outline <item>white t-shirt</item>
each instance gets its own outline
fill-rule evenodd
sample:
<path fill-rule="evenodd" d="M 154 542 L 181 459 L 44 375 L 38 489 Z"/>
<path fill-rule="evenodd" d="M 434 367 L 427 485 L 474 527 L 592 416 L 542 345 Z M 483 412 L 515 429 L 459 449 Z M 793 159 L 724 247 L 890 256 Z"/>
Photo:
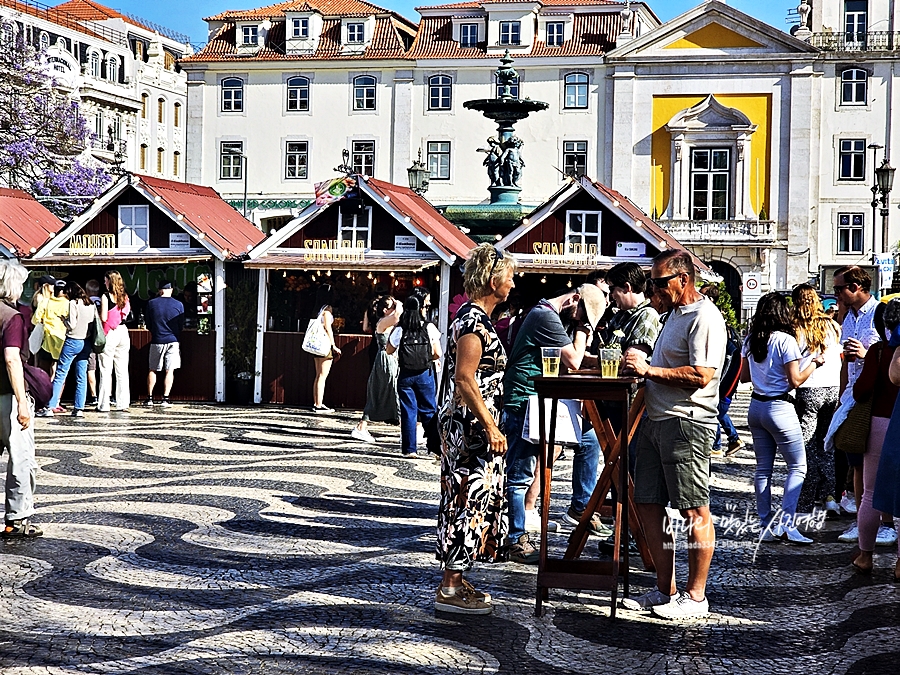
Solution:
<path fill-rule="evenodd" d="M 434 324 L 429 322 L 426 327 L 430 339 L 433 345 L 436 346 L 439 357 L 442 355 L 441 346 L 441 334 L 438 329 Z M 393 328 L 390 334 L 388 341 L 395 349 L 399 349 L 402 336 L 404 330 L 398 325 Z"/>
<path fill-rule="evenodd" d="M 778 396 L 794 390 L 788 380 L 785 365 L 793 361 L 800 361 L 803 357 L 799 346 L 795 338 L 783 332 L 775 331 L 770 336 L 768 342 L 768 351 L 762 362 L 757 362 L 750 352 L 749 339 L 745 341 L 741 354 L 748 360 L 754 392 L 764 396 Z"/>
<path fill-rule="evenodd" d="M 840 373 L 842 365 L 842 359 L 843 347 L 836 334 L 832 334 L 826 343 L 826 347 L 824 353 L 825 363 L 816 369 L 813 374 L 798 388 L 838 387 L 840 383 Z M 809 364 L 815 354 L 809 353 L 806 349 L 805 341 L 802 336 L 798 340 L 798 344 L 801 349 L 803 356 L 799 364 L 800 370 L 804 370 Z"/>
<path fill-rule="evenodd" d="M 858 340 L 866 350 L 881 339 L 874 326 L 874 313 L 878 303 L 873 295 L 856 313 L 851 309 L 847 313 L 842 325 L 842 340 L 845 341 L 851 338 Z M 848 378 L 847 389 L 851 389 L 864 368 L 864 359 L 857 359 L 847 362 L 847 374 Z"/>

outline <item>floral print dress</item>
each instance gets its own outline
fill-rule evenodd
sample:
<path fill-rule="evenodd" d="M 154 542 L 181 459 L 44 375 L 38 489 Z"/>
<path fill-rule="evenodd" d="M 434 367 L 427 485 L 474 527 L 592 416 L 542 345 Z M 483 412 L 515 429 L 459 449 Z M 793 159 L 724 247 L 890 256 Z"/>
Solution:
<path fill-rule="evenodd" d="M 439 409 L 439 424 L 442 443 L 441 478 L 441 499 L 438 517 L 436 556 L 443 569 L 463 572 L 469 570 L 475 561 L 494 561 L 508 533 L 508 512 L 506 506 L 506 464 L 504 455 L 495 455 L 491 450 L 484 428 L 455 390 L 455 373 L 458 341 L 463 335 L 476 334 L 482 341 L 482 356 L 474 377 L 490 414 L 499 425 L 503 396 L 503 378 L 506 362 L 505 350 L 487 314 L 475 304 L 467 303 L 460 308 L 450 328 L 447 353 L 447 392 Z"/>

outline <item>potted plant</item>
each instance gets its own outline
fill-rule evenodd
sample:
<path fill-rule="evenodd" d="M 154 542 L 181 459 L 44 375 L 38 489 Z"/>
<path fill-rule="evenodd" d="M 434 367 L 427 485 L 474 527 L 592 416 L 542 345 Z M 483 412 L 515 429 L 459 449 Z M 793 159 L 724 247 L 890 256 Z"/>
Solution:
<path fill-rule="evenodd" d="M 243 406 L 252 402 L 254 376 L 259 373 L 255 370 L 257 333 L 261 329 L 257 324 L 257 313 L 258 291 L 255 281 L 243 279 L 226 287 L 227 330 L 225 335 L 224 358 L 227 378 L 229 386 L 229 401 Z"/>

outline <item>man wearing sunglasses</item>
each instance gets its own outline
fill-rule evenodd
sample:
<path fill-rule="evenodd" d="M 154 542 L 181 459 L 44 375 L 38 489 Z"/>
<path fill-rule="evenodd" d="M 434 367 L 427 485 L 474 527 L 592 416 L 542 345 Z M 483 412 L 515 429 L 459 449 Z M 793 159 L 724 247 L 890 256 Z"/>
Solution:
<path fill-rule="evenodd" d="M 630 349 L 624 357 L 624 369 L 646 379 L 645 402 L 648 416 L 639 432 L 634 480 L 636 502 L 657 574 L 657 587 L 644 595 L 622 602 L 627 608 L 652 610 L 659 617 L 675 620 L 706 617 L 709 611 L 705 588 L 716 537 L 709 508 L 709 458 L 717 425 L 719 380 L 726 349 L 726 328 L 721 314 L 714 304 L 696 289 L 693 258 L 686 251 L 669 249 L 656 256 L 649 281 L 653 284 L 656 298 L 663 308 L 672 310 L 658 337 L 649 364 L 645 352 Z M 675 582 L 675 544 L 665 506 L 669 503 L 680 512 L 688 526 L 689 575 L 686 590 L 678 593 Z"/>

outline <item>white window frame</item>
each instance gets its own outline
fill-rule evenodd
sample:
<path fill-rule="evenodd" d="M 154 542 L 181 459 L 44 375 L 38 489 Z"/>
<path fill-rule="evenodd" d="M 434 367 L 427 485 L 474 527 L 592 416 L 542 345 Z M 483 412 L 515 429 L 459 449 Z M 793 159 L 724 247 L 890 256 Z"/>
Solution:
<path fill-rule="evenodd" d="M 565 238 L 566 248 L 567 252 L 572 244 L 585 247 L 581 250 L 586 251 L 590 245 L 596 246 L 596 250 L 600 252 L 600 238 L 602 223 L 602 211 L 571 210 L 566 212 L 565 228 Z M 587 230 L 587 216 L 596 216 L 596 232 L 591 232 Z M 581 215 L 582 218 L 580 231 L 573 229 L 573 217 Z"/>
<path fill-rule="evenodd" d="M 837 225 L 836 230 L 837 234 L 836 249 L 837 254 L 863 254 L 865 245 L 865 217 L 864 213 L 849 212 L 839 212 L 837 215 Z M 847 244 L 846 248 L 842 251 L 842 235 L 846 232 Z M 853 248 L 854 234 L 858 234 L 858 238 L 859 244 L 858 248 Z"/>
<path fill-rule="evenodd" d="M 567 175 L 581 176 L 587 174 L 588 148 L 588 141 L 584 140 L 567 140 L 563 142 L 563 159 L 562 164 L 564 173 Z M 583 156 L 583 163 L 580 164 L 581 172 L 570 172 L 567 158 L 571 156 Z M 572 165 L 576 170 L 579 166 L 578 162 L 573 162 Z"/>
<path fill-rule="evenodd" d="M 517 46 L 521 45 L 521 21 L 501 21 L 499 25 L 499 44 L 506 46 Z"/>
<path fill-rule="evenodd" d="M 91 50 L 88 57 L 88 66 L 89 74 L 93 77 L 99 79 L 102 73 L 102 55 L 97 50 Z"/>
<path fill-rule="evenodd" d="M 376 149 L 374 140 L 359 139 L 351 142 L 351 166 L 354 170 L 354 173 L 369 176 L 374 175 Z M 357 156 L 363 157 L 371 154 L 371 171 L 367 171 L 367 167 L 366 162 L 357 162 Z M 358 149 L 359 144 L 371 144 L 371 153 L 367 150 Z"/>
<path fill-rule="evenodd" d="M 305 140 L 287 140 L 285 143 L 285 165 L 284 176 L 286 180 L 304 180 L 308 179 L 309 148 L 309 142 Z M 289 175 L 292 168 L 298 175 Z M 302 146 L 302 151 L 299 147 L 292 149 L 292 145 Z M 294 164 L 290 163 L 294 157 Z M 301 169 L 303 175 L 299 175 Z M 302 156 L 302 162 L 299 161 Z"/>
<path fill-rule="evenodd" d="M 426 145 L 426 165 L 430 172 L 430 180 L 435 181 L 449 181 L 451 177 L 452 153 L 452 141 L 438 140 L 436 141 L 428 141 Z M 446 158 L 444 163 L 440 160 Z"/>
<path fill-rule="evenodd" d="M 346 23 L 346 44 L 351 45 L 360 45 L 365 43 L 365 23 L 363 22 Z"/>
<path fill-rule="evenodd" d="M 294 76 L 286 79 L 286 112 L 309 112 L 310 108 L 310 79 L 302 76 Z M 306 94 L 305 98 L 300 97 L 300 93 L 305 89 Z M 292 99 L 291 95 L 293 90 L 297 92 L 296 97 Z M 305 107 L 300 107 L 300 103 L 305 103 Z M 292 103 L 296 104 L 296 107 L 291 107 Z M 301 85 L 300 81 L 304 82 Z"/>
<path fill-rule="evenodd" d="M 428 77 L 428 111 L 446 111 L 452 109 L 452 96 L 453 82 L 451 76 L 444 74 L 437 74 Z M 437 105 L 434 104 L 437 100 Z"/>
<path fill-rule="evenodd" d="M 695 147 L 690 149 L 689 182 L 689 188 L 688 195 L 691 220 L 702 221 L 720 221 L 729 220 L 731 216 L 731 208 L 734 200 L 733 189 L 733 167 L 732 163 L 733 149 L 728 147 Z M 724 175 L 726 180 L 724 213 L 714 213 L 714 211 L 721 211 L 723 206 L 713 206 L 713 193 L 722 191 L 714 187 L 715 177 Z M 715 153 L 725 153 L 726 161 L 726 169 L 721 169 L 714 166 Z M 695 188 L 695 176 L 707 176 L 706 188 L 701 190 Z M 702 192 L 706 195 L 706 206 L 699 206 L 695 205 L 695 195 Z M 704 154 L 707 158 L 707 169 L 696 168 L 696 160 Z M 705 216 L 696 214 L 699 209 L 705 209 Z"/>
<path fill-rule="evenodd" d="M 244 82 L 242 78 L 234 77 L 226 77 L 220 83 L 220 111 L 226 113 L 243 113 L 244 109 L 243 102 Z M 226 86 L 226 83 L 232 83 L 239 82 L 241 86 Z"/>
<path fill-rule="evenodd" d="M 864 181 L 866 178 L 866 140 L 858 138 L 843 138 L 838 140 L 838 180 L 843 181 Z M 848 167 L 849 171 L 845 173 L 845 157 L 848 158 L 850 163 Z M 856 165 L 858 160 L 859 166 Z M 859 171 L 855 171 L 858 167 Z"/>
<path fill-rule="evenodd" d="M 309 17 L 292 18 L 292 33 L 291 35 L 293 39 L 309 39 Z"/>
<path fill-rule="evenodd" d="M 242 38 L 241 45 L 246 47 L 259 46 L 259 25 L 245 25 L 241 27 L 241 34 Z"/>
<path fill-rule="evenodd" d="M 365 233 L 365 249 L 371 249 L 372 217 L 372 207 L 368 206 L 364 208 L 362 216 L 365 218 L 365 225 L 361 225 L 359 219 L 361 214 L 356 213 L 350 214 L 345 214 L 339 210 L 338 231 L 338 245 L 340 246 L 343 241 L 350 241 L 352 247 L 364 248 L 357 246 L 361 241 L 360 233 Z M 351 233 L 351 238 L 348 240 L 344 234 L 345 229 Z M 350 222 L 346 224 L 345 223 L 349 218 Z"/>
<path fill-rule="evenodd" d="M 243 177 L 244 149 L 244 145 L 243 141 L 221 141 L 219 145 L 219 180 L 241 180 Z M 239 151 L 242 154 L 234 154 L 224 152 L 226 147 Z"/>
<path fill-rule="evenodd" d="M 521 98 L 521 76 L 516 76 L 510 84 L 510 92 L 513 98 Z M 495 98 L 500 98 L 503 90 L 503 85 L 500 84 L 495 74 L 495 91 L 496 93 Z"/>
<path fill-rule="evenodd" d="M 569 73 L 564 76 L 564 108 L 568 110 L 584 110 L 589 108 L 589 90 L 590 78 L 587 73 L 578 71 Z"/>
<path fill-rule="evenodd" d="M 118 83 L 119 79 L 119 60 L 114 56 L 110 56 L 107 61 L 107 80 L 114 83 Z"/>
<path fill-rule="evenodd" d="M 464 23 L 460 25 L 460 33 L 459 44 L 461 48 L 472 48 L 476 47 L 478 43 L 479 25 L 478 23 Z"/>
<path fill-rule="evenodd" d="M 377 78 L 370 75 L 360 75 L 353 78 L 353 111 L 373 111 L 377 110 Z M 371 80 L 371 84 L 361 84 L 360 80 Z M 366 105 L 371 97 L 371 106 Z M 371 96 L 368 95 L 368 90 L 371 90 Z M 363 92 L 362 96 L 358 95 L 361 90 Z"/>
<path fill-rule="evenodd" d="M 48 33 L 42 30 L 39 37 L 39 43 L 41 51 L 46 51 L 50 46 L 50 38 Z"/>
<path fill-rule="evenodd" d="M 149 247 L 149 205 L 119 205 L 118 210 L 117 233 L 117 249 L 131 251 L 138 251 Z M 135 213 L 143 213 L 143 218 L 141 224 L 135 224 Z M 130 222 L 126 224 L 123 219 L 123 213 L 128 213 Z"/>
<path fill-rule="evenodd" d="M 867 103 L 869 73 L 865 70 L 860 68 L 846 68 L 841 73 L 840 88 L 841 86 L 840 104 L 843 106 L 865 106 Z"/>
<path fill-rule="evenodd" d="M 546 22 L 546 38 L 545 45 L 553 47 L 561 47 L 565 40 L 565 22 L 552 21 L 554 22 Z"/>
<path fill-rule="evenodd" d="M 868 25 L 867 18 L 869 6 L 866 2 L 866 10 L 861 10 L 846 11 L 847 3 L 844 1 L 844 33 L 846 42 L 851 45 L 864 45 L 867 37 Z"/>

